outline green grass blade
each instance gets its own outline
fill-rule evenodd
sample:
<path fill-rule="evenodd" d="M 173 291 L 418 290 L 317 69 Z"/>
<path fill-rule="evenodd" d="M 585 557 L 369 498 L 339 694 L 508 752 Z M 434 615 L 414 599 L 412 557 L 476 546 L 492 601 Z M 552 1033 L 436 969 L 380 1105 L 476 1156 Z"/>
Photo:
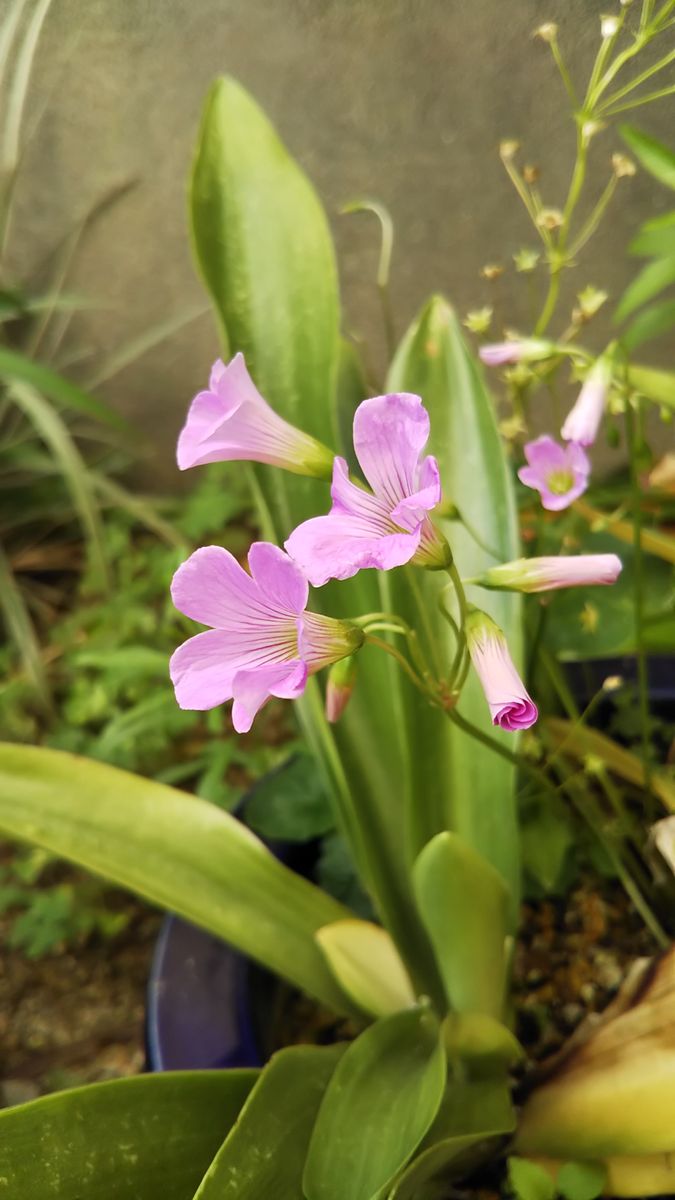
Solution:
<path fill-rule="evenodd" d="M 24 669 L 35 691 L 45 706 L 49 704 L 50 694 L 39 643 L 28 609 L 4 551 L 0 544 L 0 606 L 7 632 L 14 642 Z"/>
<path fill-rule="evenodd" d="M 141 334 L 113 352 L 86 381 L 85 386 L 87 390 L 93 390 L 113 377 L 155 347 L 210 311 L 210 306 L 202 305 L 193 307 L 186 312 L 171 317 L 146 330 Z"/>
<path fill-rule="evenodd" d="M 98 508 L 93 492 L 87 468 L 64 422 L 54 408 L 32 386 L 15 382 L 11 389 L 11 395 L 51 451 L 58 464 L 71 496 L 87 542 L 92 567 L 99 582 L 106 586 L 108 579 L 108 569 L 103 546 L 103 535 Z"/>
<path fill-rule="evenodd" d="M 58 404 L 123 431 L 128 429 L 127 423 L 104 404 L 44 364 L 33 361 L 29 357 L 0 346 L 0 377 L 10 382 L 18 382 L 28 384 Z"/>

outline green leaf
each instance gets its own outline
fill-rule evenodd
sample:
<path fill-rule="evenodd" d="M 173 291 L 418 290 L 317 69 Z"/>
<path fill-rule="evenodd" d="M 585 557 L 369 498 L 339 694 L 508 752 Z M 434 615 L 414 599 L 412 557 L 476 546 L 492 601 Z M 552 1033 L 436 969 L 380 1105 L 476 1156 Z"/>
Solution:
<path fill-rule="evenodd" d="M 665 257 L 675 254 L 675 211 L 649 221 L 643 224 L 638 234 L 629 246 L 629 252 L 634 255 L 648 257 Z"/>
<path fill-rule="evenodd" d="M 380 926 L 372 922 L 360 920 L 345 920 L 323 927 L 315 936 L 332 971 L 344 992 L 367 1014 L 378 1017 L 416 1006 L 416 997 L 409 978 L 390 935 Z"/>
<path fill-rule="evenodd" d="M 567 1162 L 561 1167 L 558 1173 L 556 1182 L 558 1190 L 566 1200 L 593 1200 L 603 1194 L 607 1178 L 607 1169 L 602 1163 L 588 1162 Z"/>
<path fill-rule="evenodd" d="M 651 306 L 639 313 L 628 329 L 621 337 L 622 344 L 629 353 L 634 352 L 638 347 L 670 330 L 675 324 L 675 301 L 666 301 Z"/>
<path fill-rule="evenodd" d="M 319 927 L 353 914 L 281 864 L 239 821 L 207 802 L 168 787 L 103 764 L 58 751 L 0 743 L 0 826 L 6 834 L 48 849 L 196 923 L 228 941 L 331 1007 L 343 1011 L 347 1005 L 313 938 Z"/>
<path fill-rule="evenodd" d="M 539 1165 L 526 1159 L 513 1156 L 508 1159 L 508 1171 L 509 1183 L 512 1191 L 518 1200 L 554 1200 L 557 1193 L 556 1186 L 549 1172 Z"/>
<path fill-rule="evenodd" d="M 465 343 L 456 314 L 442 297 L 433 297 L 409 329 L 395 357 L 387 383 L 388 390 L 415 392 L 422 397 L 431 417 L 431 437 L 428 448 L 439 460 L 445 506 L 456 505 L 468 525 L 455 522 L 444 525 L 461 575 L 470 577 L 481 573 L 488 565 L 520 557 L 519 540 L 513 484 L 491 399 L 479 367 Z M 434 834 L 451 827 L 501 872 L 512 890 L 515 918 L 520 874 L 514 792 L 515 774 L 513 766 L 496 755 L 477 749 L 474 741 L 451 725 L 446 715 L 431 709 L 408 689 L 408 736 L 412 747 L 411 856 L 415 855 Z M 412 604 L 393 578 L 394 607 L 424 633 L 426 613 L 427 643 L 442 672 L 454 656 L 454 642 L 447 624 L 436 611 L 439 590 L 448 582 L 441 573 L 416 571 L 415 583 L 421 598 L 419 606 Z M 469 588 L 469 598 L 487 609 L 503 630 L 517 665 L 522 656 L 521 599 L 516 594 L 482 592 L 478 600 Z M 459 708 L 462 715 L 498 740 L 508 736 L 492 729 L 484 694 L 472 672 L 463 690 Z"/>
<path fill-rule="evenodd" d="M 40 645 L 27 605 L 1 544 L 0 545 L 0 611 L 7 634 L 13 641 L 27 676 L 42 706 L 47 708 L 50 698 L 49 687 Z"/>
<path fill-rule="evenodd" d="M 548 795 L 545 800 L 523 816 L 522 823 L 523 866 L 525 870 L 547 894 L 555 894 L 569 854 L 575 844 L 574 830 L 565 809 L 561 806 L 553 806 Z"/>
<path fill-rule="evenodd" d="M 336 385 L 339 349 L 339 304 L 335 258 L 327 220 L 314 189 L 279 139 L 264 113 L 240 85 L 228 77 L 215 81 L 206 102 L 190 189 L 193 244 L 198 265 L 215 304 L 223 337 L 232 352 L 241 351 L 262 394 L 282 416 L 330 446 L 337 440 Z M 348 837 L 362 878 L 405 957 L 421 977 L 434 975 L 430 950 L 415 916 L 409 889 L 402 825 L 405 770 L 397 704 L 398 686 L 384 657 L 365 649 L 369 662 L 342 721 L 333 729 L 328 727 L 317 681 L 313 679 L 295 708 L 334 802 L 341 831 Z M 328 509 L 328 489 L 320 482 L 260 466 L 250 471 L 264 535 L 282 542 L 299 521 Z M 376 572 L 360 572 L 356 578 L 315 593 L 315 602 L 337 617 L 381 610 Z"/>
<path fill-rule="evenodd" d="M 429 1010 L 414 1009 L 379 1020 L 351 1043 L 337 1067 L 320 1108 L 309 1149 L 303 1183 L 306 1200 L 373 1200 L 410 1158 L 437 1114 L 445 1086 L 446 1062 L 439 1036 L 439 1024 Z"/>
<path fill-rule="evenodd" d="M 17 1200 L 135 1200 L 189 1200 L 227 1132 L 233 1124 L 255 1080 L 257 1072 L 244 1070 L 163 1073 L 106 1082 L 57 1093 L 18 1107 L 0 1111 L 0 1191 Z"/>
<path fill-rule="evenodd" d="M 438 1113 L 412 1162 L 402 1173 L 388 1200 L 447 1200 L 453 1180 L 461 1178 L 483 1162 L 494 1158 L 495 1140 L 514 1130 L 515 1118 L 508 1083 L 498 1076 L 483 1079 L 454 1079 L 449 1082 Z"/>
<path fill-rule="evenodd" d="M 450 1006 L 458 1013 L 481 1013 L 502 1019 L 506 973 L 505 941 L 507 937 L 510 899 L 508 889 L 498 871 L 456 834 L 445 832 L 435 836 L 421 852 L 413 867 L 413 882 L 419 909 L 435 950 Z"/>
<path fill-rule="evenodd" d="M 624 125 L 620 127 L 621 135 L 640 163 L 650 174 L 667 187 L 675 190 L 675 153 L 662 143 L 655 139 L 645 134 L 633 126 Z"/>
<path fill-rule="evenodd" d="M 246 824 L 261 836 L 269 839 L 304 842 L 327 833 L 334 828 L 335 820 L 325 788 L 323 777 L 314 758 L 304 753 L 293 757 L 278 769 L 266 775 L 254 785 L 246 800 L 245 809 Z"/>
<path fill-rule="evenodd" d="M 60 470 L 78 516 L 88 546 L 92 567 L 99 583 L 106 584 L 108 579 L 108 569 L 103 544 L 103 532 L 97 503 L 95 499 L 88 471 L 77 446 L 61 416 L 31 385 L 15 382 L 11 388 L 11 398 L 28 418 L 41 438 L 49 448 Z"/>
<path fill-rule="evenodd" d="M 620 323 L 638 308 L 653 298 L 675 281 L 675 255 L 670 257 L 656 259 L 646 265 L 625 291 L 616 309 L 613 317 L 614 323 Z"/>
<path fill-rule="evenodd" d="M 69 409 L 123 430 L 129 428 L 125 421 L 105 405 L 48 367 L 2 346 L 0 350 L 0 378 L 10 381 L 16 381 L 28 384 L 47 397 Z"/>
<path fill-rule="evenodd" d="M 246 1102 L 236 1123 L 223 1144 L 194 1196 L 194 1200 L 301 1200 L 303 1171 L 308 1147 L 317 1112 L 327 1085 L 344 1050 L 343 1045 L 328 1047 L 297 1046 L 281 1051 L 271 1059 Z"/>
<path fill-rule="evenodd" d="M 675 373 L 656 369 L 635 364 L 628 367 L 628 381 L 634 389 L 656 403 L 665 407 L 675 409 Z"/>

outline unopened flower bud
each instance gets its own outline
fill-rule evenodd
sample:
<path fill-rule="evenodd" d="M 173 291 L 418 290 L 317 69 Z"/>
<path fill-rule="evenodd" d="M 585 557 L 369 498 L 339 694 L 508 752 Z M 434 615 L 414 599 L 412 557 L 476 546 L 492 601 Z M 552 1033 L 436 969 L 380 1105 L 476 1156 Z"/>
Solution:
<path fill-rule="evenodd" d="M 544 339 L 514 339 L 481 347 L 478 354 L 485 365 L 492 366 L 512 365 L 517 363 L 543 360 L 555 354 L 556 348 L 554 343 Z"/>
<path fill-rule="evenodd" d="M 505 730 L 514 731 L 527 728 L 537 721 L 538 710 L 528 694 L 510 655 L 506 639 L 502 631 L 488 615 L 473 607 L 468 614 L 465 626 L 467 645 L 473 666 L 480 680 L 490 712 L 493 724 Z"/>
<path fill-rule="evenodd" d="M 485 265 L 481 270 L 480 274 L 485 279 L 492 282 L 496 280 L 502 276 L 504 272 L 504 268 L 499 264 L 490 263 Z"/>
<path fill-rule="evenodd" d="M 491 323 L 494 309 L 490 306 L 485 306 L 481 309 L 471 311 L 467 313 L 463 323 L 467 329 L 476 334 L 483 334 L 487 332 Z"/>
<path fill-rule="evenodd" d="M 628 177 L 634 176 L 637 170 L 636 165 L 632 159 L 621 153 L 617 152 L 612 155 L 612 168 L 617 178 Z"/>
<path fill-rule="evenodd" d="M 563 213 L 558 209 L 550 207 L 543 207 L 537 215 L 536 222 L 538 226 L 551 232 L 560 228 L 563 223 Z"/>
<path fill-rule="evenodd" d="M 538 181 L 540 174 L 539 167 L 532 164 L 526 164 L 523 169 L 523 177 L 526 184 L 533 185 Z"/>
<path fill-rule="evenodd" d="M 356 680 L 357 669 L 355 656 L 351 656 L 334 663 L 329 672 L 326 691 L 325 707 L 326 717 L 329 722 L 336 723 L 342 715 L 352 694 Z"/>
<path fill-rule="evenodd" d="M 534 32 L 533 37 L 537 38 L 549 44 L 553 42 L 556 39 L 558 31 L 558 27 L 556 23 L 552 22 L 546 22 L 537 28 Z"/>
<path fill-rule="evenodd" d="M 622 568 L 621 560 L 614 554 L 591 554 L 587 555 L 556 555 L 517 560 L 489 568 L 478 581 L 481 586 L 492 589 L 521 591 L 527 593 L 537 593 L 579 586 L 611 585 L 617 580 Z"/>
<path fill-rule="evenodd" d="M 611 354 L 606 354 L 598 358 L 586 377 L 575 404 L 567 416 L 561 430 L 561 435 L 564 441 L 577 443 L 582 446 L 588 446 L 594 444 L 605 409 L 608 393 L 612 378 L 612 361 Z"/>
<path fill-rule="evenodd" d="M 603 15 L 601 18 L 601 36 L 605 39 L 613 37 L 618 33 L 620 26 L 620 18 L 614 15 Z"/>
<path fill-rule="evenodd" d="M 518 151 L 520 144 L 516 139 L 505 139 L 500 142 L 499 150 L 500 156 L 504 162 L 512 159 Z"/>
<path fill-rule="evenodd" d="M 516 270 L 522 273 L 528 273 L 535 269 L 540 259 L 540 255 L 538 251 L 530 248 L 521 248 L 513 257 Z"/>
<path fill-rule="evenodd" d="M 615 674 L 605 678 L 602 685 L 602 690 L 607 693 L 610 693 L 619 690 L 624 684 L 624 680 L 621 675 Z"/>

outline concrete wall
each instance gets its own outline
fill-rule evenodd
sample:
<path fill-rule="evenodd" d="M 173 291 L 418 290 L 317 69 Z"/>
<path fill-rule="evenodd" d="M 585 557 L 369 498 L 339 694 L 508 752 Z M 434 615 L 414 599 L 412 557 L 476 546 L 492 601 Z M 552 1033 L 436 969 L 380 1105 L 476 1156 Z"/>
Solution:
<path fill-rule="evenodd" d="M 64 345 L 71 351 L 109 352 L 156 322 L 200 304 L 202 293 L 191 266 L 186 236 L 185 184 L 203 96 L 216 73 L 232 72 L 256 95 L 318 187 L 333 221 L 340 257 L 347 326 L 368 338 L 375 361 L 381 360 L 381 333 L 374 285 L 377 239 L 374 220 L 337 215 L 349 198 L 375 195 L 389 207 L 397 223 L 393 285 L 396 320 L 401 331 L 431 290 L 443 290 L 462 312 L 490 300 L 492 291 L 479 276 L 482 264 L 496 260 L 508 263 L 514 250 L 535 240 L 496 154 L 500 138 L 517 137 L 526 144 L 528 160 L 539 164 L 545 202 L 560 205 L 570 166 L 574 132 L 547 48 L 531 39 L 531 30 L 543 20 L 556 20 L 574 73 L 582 78 L 597 44 L 600 12 L 617 5 L 600 0 L 54 0 L 40 46 L 27 121 L 30 134 L 20 181 L 10 256 L 17 275 L 23 279 L 38 271 L 50 250 L 109 190 L 132 179 L 136 185 L 95 223 L 80 247 L 70 284 L 105 306 L 71 322 Z M 163 485 L 174 480 L 172 444 L 188 399 L 200 385 L 217 348 L 212 321 L 206 315 L 110 382 L 108 397 L 151 436 L 149 478 Z M 634 268 L 622 251 L 631 232 L 645 216 L 664 210 L 670 198 L 643 175 L 621 183 L 622 197 L 581 267 L 565 281 L 569 295 L 589 281 L 618 295 Z M 526 282 L 511 271 L 497 289 L 501 312 L 514 324 L 527 308 Z M 673 143 L 672 100 L 641 113 L 640 124 Z M 596 138 L 592 194 L 603 185 L 617 141 L 612 133 Z"/>

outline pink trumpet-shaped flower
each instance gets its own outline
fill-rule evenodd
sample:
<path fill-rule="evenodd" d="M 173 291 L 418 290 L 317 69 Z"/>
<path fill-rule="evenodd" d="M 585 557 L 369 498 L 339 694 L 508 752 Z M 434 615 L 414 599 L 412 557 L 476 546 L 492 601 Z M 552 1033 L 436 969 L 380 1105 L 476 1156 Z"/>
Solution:
<path fill-rule="evenodd" d="M 281 549 L 266 542 L 252 544 L 248 558 L 250 575 L 225 548 L 211 546 L 196 550 L 178 569 L 172 581 L 172 598 L 177 609 L 192 619 L 212 627 L 181 644 L 171 657 L 170 673 L 180 708 L 206 710 L 233 698 L 232 720 L 236 732 L 248 732 L 259 709 L 271 696 L 292 699 L 303 693 L 308 675 L 354 652 L 363 642 L 363 632 L 348 623 L 305 611 L 308 598 L 308 584 L 302 573 Z"/>
<path fill-rule="evenodd" d="M 484 364 L 491 367 L 506 365 L 514 365 L 521 362 L 538 361 L 551 356 L 555 351 L 555 345 L 551 342 L 539 339 L 516 339 L 499 343 L 487 344 L 480 347 L 479 352 L 479 357 Z"/>
<path fill-rule="evenodd" d="M 610 585 L 615 583 L 622 569 L 621 560 L 614 554 L 565 555 L 524 558 L 489 568 L 477 582 L 486 588 L 515 590 L 528 593 L 535 593 L 564 588 L 579 586 Z"/>
<path fill-rule="evenodd" d="M 185 424 L 179 436 L 177 450 L 177 460 L 180 470 L 217 461 L 246 460 L 274 465 L 299 474 L 330 478 L 333 456 L 331 451 L 313 438 L 288 423 L 271 408 L 259 393 L 248 372 L 243 355 L 239 352 L 227 366 L 219 359 L 212 367 L 208 389 L 197 394 L 191 403 Z"/>
<path fill-rule="evenodd" d="M 528 694 L 511 658 L 504 634 L 490 617 L 478 609 L 472 609 L 468 615 L 465 628 L 471 661 L 479 677 L 490 711 L 493 724 L 509 731 L 515 731 L 528 728 L 535 723 L 538 717 L 537 707 Z"/>
<path fill-rule="evenodd" d="M 380 396 L 362 402 L 355 413 L 353 430 L 355 452 L 372 492 L 350 481 L 346 460 L 335 458 L 331 493 L 333 504 L 330 513 L 306 521 L 297 528 L 286 542 L 286 548 L 314 586 L 321 586 L 331 579 L 347 579 L 363 568 L 391 569 L 413 560 L 433 567 L 447 564 L 448 546 L 426 516 L 441 500 L 441 487 L 437 461 L 433 456 L 420 457 L 429 436 L 429 417 L 418 396 L 403 393 Z"/>
<path fill-rule="evenodd" d="M 596 362 L 585 380 L 574 405 L 562 426 L 561 433 L 563 440 L 577 443 L 583 446 L 588 446 L 594 443 L 604 411 L 608 391 L 611 380 L 611 366 L 606 358 L 600 358 Z"/>
<path fill-rule="evenodd" d="M 522 483 L 540 492 L 543 507 L 552 511 L 559 511 L 567 507 L 587 489 L 590 472 L 590 464 L 584 449 L 573 441 L 562 447 L 548 435 L 543 435 L 525 445 L 524 450 L 528 465 L 517 472 Z"/>

